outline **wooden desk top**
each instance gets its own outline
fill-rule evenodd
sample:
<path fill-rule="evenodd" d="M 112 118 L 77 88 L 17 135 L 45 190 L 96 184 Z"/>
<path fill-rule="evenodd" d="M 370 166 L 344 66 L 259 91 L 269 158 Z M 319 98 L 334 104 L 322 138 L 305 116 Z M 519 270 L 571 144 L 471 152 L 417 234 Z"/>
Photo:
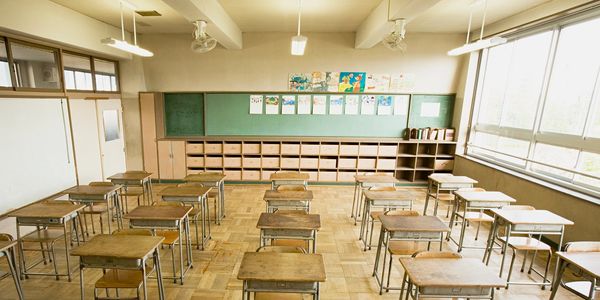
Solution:
<path fill-rule="evenodd" d="M 89 256 L 108 257 L 134 259 L 143 259 L 152 253 L 161 243 L 165 237 L 151 236 L 127 235 L 97 235 L 85 243 L 71 250 L 71 255 L 76 256 Z"/>
<path fill-rule="evenodd" d="M 489 268 L 478 259 L 470 258 L 455 259 L 449 258 L 400 258 L 400 261 L 412 282 L 419 287 L 505 287 L 506 283 L 503 279 L 499 278 L 496 272 Z"/>
<path fill-rule="evenodd" d="M 600 252 L 570 252 L 572 253 L 564 252 L 556 252 L 557 255 L 564 260 L 579 267 L 587 273 L 597 278 L 600 278 Z"/>
<path fill-rule="evenodd" d="M 83 209 L 86 205 L 74 205 L 69 202 L 64 203 L 60 201 L 55 201 L 56 203 L 48 204 L 50 203 L 35 203 L 30 205 L 11 212 L 8 216 L 17 218 L 21 217 L 44 218 L 63 218 Z"/>
<path fill-rule="evenodd" d="M 368 190 L 363 192 L 367 200 L 411 200 L 415 199 L 415 195 L 411 192 L 407 191 L 374 191 Z"/>
<path fill-rule="evenodd" d="M 280 200 L 301 201 L 311 201 L 313 198 L 313 192 L 309 190 L 303 191 L 282 191 L 266 190 L 264 195 L 263 200 L 267 201 L 274 200 Z"/>
<path fill-rule="evenodd" d="M 355 175 L 355 181 L 361 183 L 399 183 L 399 180 L 392 176 L 388 175 Z"/>
<path fill-rule="evenodd" d="M 185 181 L 192 182 L 218 182 L 222 180 L 227 176 L 223 174 L 216 172 L 202 172 L 200 173 L 187 175 L 184 179 Z"/>
<path fill-rule="evenodd" d="M 158 193 L 159 196 L 176 197 L 201 197 L 206 195 L 210 191 L 211 187 L 193 186 L 185 186 L 183 187 L 168 187 L 164 189 Z"/>
<path fill-rule="evenodd" d="M 384 215 L 379 217 L 382 225 L 387 231 L 394 232 L 449 232 L 450 230 L 448 226 L 437 216 L 396 216 L 392 215 L 390 216 Z"/>
<path fill-rule="evenodd" d="M 466 191 L 462 191 L 458 190 L 453 193 L 466 201 L 473 202 L 516 202 L 517 200 L 501 192 L 493 191 L 484 191 L 478 192 Z"/>
<path fill-rule="evenodd" d="M 269 176 L 271 181 L 275 180 L 279 180 L 283 181 L 288 180 L 303 180 L 305 181 L 309 179 L 309 175 L 308 173 L 294 172 L 281 172 L 277 173 L 273 173 Z"/>
<path fill-rule="evenodd" d="M 127 214 L 122 217 L 126 219 L 141 220 L 182 220 L 192 211 L 193 207 L 189 206 L 168 206 L 139 206 L 134 209 Z"/>
<path fill-rule="evenodd" d="M 449 176 L 445 175 L 441 176 L 435 176 L 435 174 L 429 175 L 429 179 L 436 183 L 441 184 L 474 184 L 478 183 L 478 181 L 465 176 L 455 176 L 453 175 Z"/>
<path fill-rule="evenodd" d="M 296 282 L 324 282 L 326 279 L 325 269 L 322 254 L 283 253 L 263 252 L 246 252 L 243 257 L 238 274 L 237 279 L 242 280 L 273 281 Z"/>
<path fill-rule="evenodd" d="M 5 251 L 10 248 L 15 246 L 17 243 L 17 241 L 15 240 L 11 241 L 0 241 L 0 251 Z"/>
<path fill-rule="evenodd" d="M 71 196 L 71 197 L 79 195 L 105 195 L 110 194 L 118 190 L 121 186 L 95 186 L 83 185 L 79 185 L 68 189 L 63 192 Z"/>
<path fill-rule="evenodd" d="M 261 213 L 257 224 L 257 228 L 262 229 L 286 229 L 309 230 L 317 230 L 321 228 L 320 215 L 318 214 L 293 214 L 271 213 Z"/>
<path fill-rule="evenodd" d="M 124 172 L 126 173 L 118 173 L 111 176 L 106 179 L 113 180 L 132 180 L 132 181 L 136 180 L 140 180 L 140 181 L 148 178 L 153 174 L 151 173 L 130 173 Z"/>
<path fill-rule="evenodd" d="M 546 225 L 573 225 L 573 222 L 549 211 L 545 210 L 514 210 L 492 209 L 492 212 L 508 222 L 512 224 L 523 224 Z"/>

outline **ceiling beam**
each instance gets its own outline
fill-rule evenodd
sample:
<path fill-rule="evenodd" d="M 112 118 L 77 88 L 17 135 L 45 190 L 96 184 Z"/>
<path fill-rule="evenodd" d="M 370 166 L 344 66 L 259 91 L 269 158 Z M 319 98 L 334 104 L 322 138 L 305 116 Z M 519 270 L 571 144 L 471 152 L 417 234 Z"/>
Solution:
<path fill-rule="evenodd" d="M 221 45 L 227 49 L 232 49 L 237 50 L 242 49 L 242 32 L 237 25 L 220 4 L 218 0 L 162 0 L 174 9 L 186 19 L 191 22 L 198 20 L 202 20 L 207 21 L 207 33 L 218 41 Z"/>
<path fill-rule="evenodd" d="M 417 17 L 442 0 L 383 0 L 360 25 L 356 31 L 355 44 L 355 48 L 364 49 L 371 48 L 381 41 L 391 30 L 393 26 L 392 20 L 404 18 L 407 23 Z M 389 22 L 388 19 L 388 3 L 389 5 Z"/>

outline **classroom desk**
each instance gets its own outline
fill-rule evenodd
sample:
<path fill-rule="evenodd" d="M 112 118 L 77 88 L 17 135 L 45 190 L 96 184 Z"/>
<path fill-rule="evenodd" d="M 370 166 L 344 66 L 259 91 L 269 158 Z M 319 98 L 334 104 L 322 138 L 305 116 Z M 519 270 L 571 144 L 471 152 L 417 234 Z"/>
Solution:
<path fill-rule="evenodd" d="M 456 191 L 454 192 L 456 199 L 455 203 L 449 224 L 451 231 L 448 235 L 447 240 L 455 243 L 458 247 L 458 252 L 461 252 L 463 248 L 481 249 L 485 249 L 485 247 L 468 246 L 463 246 L 464 237 L 466 226 L 465 217 L 471 214 L 484 214 L 484 210 L 487 210 L 497 208 L 501 208 L 515 202 L 515 199 L 501 192 L 493 191 L 483 191 L 479 192 L 467 191 Z M 462 219 L 460 235 L 458 241 L 451 237 L 453 226 L 457 219 L 458 218 Z M 462 206 L 463 210 L 462 215 L 460 212 Z"/>
<path fill-rule="evenodd" d="M 389 185 L 391 186 L 399 183 L 399 180 L 392 176 L 388 175 L 354 175 L 355 181 L 353 200 L 352 206 L 351 217 L 354 218 L 354 224 L 357 224 L 358 217 L 361 217 L 362 199 L 362 191 L 371 187 L 376 186 Z"/>
<path fill-rule="evenodd" d="M 308 190 L 302 191 L 288 191 L 266 190 L 263 199 L 266 204 L 266 212 L 272 213 L 279 209 L 298 209 L 305 210 L 308 214 L 310 211 L 310 204 L 313 198 L 313 192 Z"/>
<path fill-rule="evenodd" d="M 16 266 L 15 248 L 17 244 L 17 241 L 0 241 L 0 257 L 5 256 L 7 260 L 8 265 L 20 300 L 23 300 L 24 298 L 19 276 Z"/>
<path fill-rule="evenodd" d="M 363 192 L 365 198 L 361 224 L 359 240 L 363 240 L 364 250 L 371 249 L 371 238 L 367 242 L 367 237 L 369 233 L 368 224 L 370 213 L 372 208 L 380 208 L 384 210 L 407 209 L 411 210 L 414 196 L 411 192 L 405 191 L 375 191 L 367 190 Z M 373 231 L 373 225 L 370 230 Z"/>
<path fill-rule="evenodd" d="M 487 267 L 477 259 L 467 258 L 400 258 L 400 261 L 408 277 L 409 283 L 407 291 L 412 299 L 429 298 L 441 298 L 494 299 L 494 288 L 505 287 L 505 282 L 498 277 Z M 416 288 L 412 290 L 413 285 Z"/>
<path fill-rule="evenodd" d="M 441 191 L 446 191 L 450 192 L 455 191 L 461 188 L 472 188 L 478 181 L 465 176 L 455 176 L 451 174 L 431 174 L 428 178 L 427 191 L 424 208 L 423 215 L 427 215 L 427 210 L 430 197 L 435 199 L 434 211 L 433 215 L 437 215 L 438 204 L 439 195 Z"/>
<path fill-rule="evenodd" d="M 59 202 L 53 203 L 35 203 L 9 213 L 8 216 L 16 218 L 16 229 L 19 252 L 19 264 L 21 276 L 35 275 L 54 276 L 58 279 L 59 276 L 67 276 L 69 281 L 71 281 L 71 272 L 69 250 L 70 243 L 69 238 L 69 232 L 67 229 L 67 222 L 72 221 L 79 216 L 79 212 L 85 208 L 85 205 L 76 205 L 69 203 L 63 203 Z M 24 251 L 24 243 L 20 231 L 20 226 L 34 226 L 39 230 L 40 227 L 62 227 L 64 236 L 67 273 L 63 274 L 57 273 L 40 273 L 28 272 L 28 270 L 36 266 L 39 262 L 29 267 L 26 266 Z M 77 224 L 73 223 L 78 245 L 79 243 L 79 234 L 77 228 Z"/>
<path fill-rule="evenodd" d="M 192 205 L 199 205 L 202 225 L 201 232 L 202 230 L 202 239 L 199 238 L 197 219 L 195 222 L 195 232 L 197 249 L 200 249 L 201 244 L 203 251 L 205 248 L 205 243 L 211 238 L 210 227 L 210 222 L 208 220 L 210 214 L 207 199 L 207 195 L 211 188 L 212 187 L 197 186 L 199 187 L 189 186 L 183 187 L 168 187 L 162 190 L 159 194 L 163 201 L 171 201 L 184 203 Z"/>
<path fill-rule="evenodd" d="M 143 200 L 150 204 L 152 203 L 152 196 L 151 173 L 143 172 L 127 172 L 123 173 L 118 173 L 106 178 L 116 185 L 123 185 L 124 193 L 127 194 L 128 187 L 142 187 L 142 192 Z"/>
<path fill-rule="evenodd" d="M 266 239 L 297 239 L 312 241 L 312 253 L 316 253 L 317 232 L 321 227 L 320 215 L 316 214 L 289 214 L 267 213 L 261 213 L 257 224 L 257 228 L 260 229 L 260 246 L 266 246 Z"/>
<path fill-rule="evenodd" d="M 160 263 L 159 249 L 164 237 L 129 235 L 97 235 L 87 242 L 78 247 L 71 250 L 71 255 L 75 256 L 79 256 L 80 266 L 79 265 L 81 299 L 85 299 L 83 268 L 89 268 L 112 269 L 121 269 L 140 270 L 142 273 L 143 283 L 144 299 L 148 299 L 147 290 L 147 277 L 146 262 L 152 255 L 154 263 L 154 267 L 157 273 L 157 280 L 159 295 L 159 299 L 164 299 L 164 291 Z"/>
<path fill-rule="evenodd" d="M 124 216 L 125 219 L 129 219 L 130 228 L 139 228 L 150 229 L 154 231 L 158 229 L 177 230 L 179 237 L 179 258 L 180 276 L 177 275 L 174 256 L 173 258 L 173 276 L 167 278 L 173 278 L 176 283 L 178 278 L 183 286 L 185 273 L 193 266 L 190 235 L 189 228 L 189 219 L 188 215 L 192 211 L 193 207 L 189 206 L 138 206 L 129 213 Z M 183 254 L 183 244 L 184 238 L 186 245 L 186 267 L 184 267 Z"/>
<path fill-rule="evenodd" d="M 600 252 L 575 252 L 571 253 L 567 252 L 557 252 L 555 253 L 558 257 L 558 272 L 556 275 L 555 273 L 550 300 L 554 299 L 558 288 L 561 284 L 561 280 L 565 270 L 569 265 L 573 265 L 587 274 L 594 278 L 590 283 L 589 295 L 580 295 L 580 297 L 591 300 L 595 299 L 597 281 L 600 276 Z"/>
<path fill-rule="evenodd" d="M 220 221 L 225 217 L 225 195 L 224 184 L 226 175 L 218 172 L 202 172 L 195 174 L 188 175 L 183 179 L 189 183 L 198 183 L 204 186 L 216 188 L 219 198 L 217 202 L 217 211 L 215 212 L 217 225 L 220 225 Z"/>
<path fill-rule="evenodd" d="M 276 190 L 280 185 L 302 185 L 307 188 L 309 177 L 309 173 L 293 172 L 279 172 L 277 173 L 271 173 L 270 178 L 272 185 L 272 190 Z"/>
<path fill-rule="evenodd" d="M 494 215 L 494 222 L 490 231 L 483 260 L 487 265 L 489 262 L 499 227 L 506 226 L 506 230 L 505 237 L 507 242 L 512 234 L 538 236 L 540 240 L 542 235 L 560 235 L 558 249 L 561 249 L 564 235 L 564 225 L 574 225 L 573 222 L 546 210 L 514 210 L 492 209 L 491 211 Z M 502 277 L 502 274 L 507 251 L 508 242 L 502 244 L 502 258 L 500 266 L 499 276 Z M 549 285 L 544 282 L 540 285 Z"/>
<path fill-rule="evenodd" d="M 326 274 L 322 254 L 285 253 L 261 252 L 246 252 L 243 257 L 239 270 L 237 278 L 243 281 L 243 290 L 242 299 L 250 299 L 250 292 L 288 292 L 312 294 L 314 299 L 319 299 L 319 290 L 320 282 L 326 282 Z"/>
<path fill-rule="evenodd" d="M 111 210 L 115 204 L 118 229 L 123 227 L 121 209 L 119 206 L 118 192 L 122 186 L 99 186 L 79 185 L 63 191 L 68 194 L 69 200 L 75 201 L 90 207 L 95 203 L 105 203 L 107 206 L 108 219 L 107 220 L 109 233 L 112 233 L 111 224 L 112 215 Z"/>
<path fill-rule="evenodd" d="M 377 249 L 376 258 L 374 266 L 373 275 L 376 279 L 380 289 L 378 293 L 382 294 L 383 286 L 385 275 L 385 269 L 389 245 L 390 241 L 403 241 L 428 242 L 428 249 L 429 251 L 431 242 L 439 242 L 439 250 L 442 250 L 444 233 L 449 232 L 449 228 L 438 216 L 404 216 L 385 215 L 380 216 L 381 230 Z M 381 278 L 377 275 L 381 252 L 384 256 L 383 260 Z"/>

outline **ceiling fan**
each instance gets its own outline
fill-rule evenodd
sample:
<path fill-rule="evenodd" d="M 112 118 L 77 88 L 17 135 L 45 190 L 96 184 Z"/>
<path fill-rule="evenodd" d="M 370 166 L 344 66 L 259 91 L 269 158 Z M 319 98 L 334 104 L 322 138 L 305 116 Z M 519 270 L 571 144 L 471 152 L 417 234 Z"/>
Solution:
<path fill-rule="evenodd" d="M 194 38 L 194 41 L 192 41 L 191 46 L 192 51 L 199 53 L 205 53 L 210 51 L 215 48 L 217 44 L 217 40 L 209 36 L 206 32 L 206 28 L 207 24 L 206 21 L 199 20 L 193 22 L 195 29 L 193 34 Z"/>

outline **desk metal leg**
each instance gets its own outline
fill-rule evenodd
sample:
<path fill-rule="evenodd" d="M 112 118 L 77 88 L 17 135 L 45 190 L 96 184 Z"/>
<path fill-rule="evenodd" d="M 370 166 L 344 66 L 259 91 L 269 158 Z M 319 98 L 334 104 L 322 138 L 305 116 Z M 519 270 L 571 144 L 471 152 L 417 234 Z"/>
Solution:
<path fill-rule="evenodd" d="M 425 202 L 424 205 L 423 216 L 425 216 L 427 211 L 428 206 L 430 197 L 431 197 L 431 192 L 432 182 L 429 180 L 427 185 L 427 189 Z"/>
<path fill-rule="evenodd" d="M 220 190 L 221 206 L 221 220 L 223 217 L 224 219 L 226 215 L 225 212 L 225 195 L 224 182 L 223 180 L 220 184 Z M 220 219 L 219 221 L 219 226 L 220 224 Z"/>
<path fill-rule="evenodd" d="M 67 232 L 67 222 L 63 222 L 64 237 L 65 243 L 65 249 L 66 259 L 67 271 L 68 281 L 70 282 L 72 281 L 71 274 L 70 262 L 69 245 L 69 240 Z"/>
<path fill-rule="evenodd" d="M 84 300 L 85 296 L 84 287 L 84 279 L 83 272 L 84 266 L 81 261 L 81 256 L 80 259 L 79 267 L 80 283 L 80 288 L 81 300 Z"/>
<path fill-rule="evenodd" d="M 359 182 L 355 182 L 354 187 L 353 199 L 351 213 L 351 218 L 354 218 L 355 216 L 355 208 L 357 195 L 358 183 Z"/>
<path fill-rule="evenodd" d="M 499 221 L 497 216 L 495 216 L 495 218 L 489 233 L 485 252 L 484 253 L 483 262 L 487 265 L 489 265 L 489 263 L 495 240 L 495 236 L 498 228 L 498 223 Z"/>
<path fill-rule="evenodd" d="M 184 272 L 183 253 L 183 241 L 182 228 L 182 224 L 180 223 L 178 227 L 179 241 L 179 252 L 180 272 L 180 284 L 183 285 L 184 283 Z M 174 278 L 176 275 L 177 274 L 174 274 Z"/>
<path fill-rule="evenodd" d="M 557 269 L 554 275 L 554 281 L 553 281 L 551 294 L 549 299 L 552 300 L 554 299 L 558 289 L 560 285 L 561 280 L 567 265 L 564 260 L 562 260 L 559 256 L 557 265 Z M 594 287 L 592 285 L 592 292 Z"/>
<path fill-rule="evenodd" d="M 317 231 L 316 230 L 314 231 L 312 252 L 313 254 L 316 253 L 317 236 Z"/>
<path fill-rule="evenodd" d="M 381 231 L 380 232 L 377 250 L 376 257 L 374 265 L 374 268 L 372 276 L 376 276 L 376 275 L 378 268 L 379 260 L 381 252 L 382 244 L 383 246 L 384 235 L 386 234 L 384 229 L 382 225 L 381 227 Z"/>
<path fill-rule="evenodd" d="M 14 252 L 14 247 L 3 252 L 7 259 L 7 263 L 8 263 L 11 274 L 20 300 L 24 299 L 22 288 L 20 282 L 19 275 L 16 268 Z"/>
<path fill-rule="evenodd" d="M 502 254 L 502 258 L 500 266 L 499 277 L 502 278 L 503 269 L 506 256 L 507 248 L 507 247 L 509 243 L 509 237 L 510 239 L 512 225 L 510 224 L 508 224 L 506 231 L 506 239 L 504 244 L 503 245 Z M 491 248 L 490 250 L 490 256 L 491 254 Z M 492 246 L 493 248 L 493 243 Z"/>
<path fill-rule="evenodd" d="M 157 282 L 159 293 L 159 299 L 162 300 L 165 298 L 164 291 L 164 287 L 162 279 L 162 273 L 161 269 L 160 256 L 158 246 L 155 250 L 154 255 L 154 259 L 155 267 L 157 274 Z"/>

